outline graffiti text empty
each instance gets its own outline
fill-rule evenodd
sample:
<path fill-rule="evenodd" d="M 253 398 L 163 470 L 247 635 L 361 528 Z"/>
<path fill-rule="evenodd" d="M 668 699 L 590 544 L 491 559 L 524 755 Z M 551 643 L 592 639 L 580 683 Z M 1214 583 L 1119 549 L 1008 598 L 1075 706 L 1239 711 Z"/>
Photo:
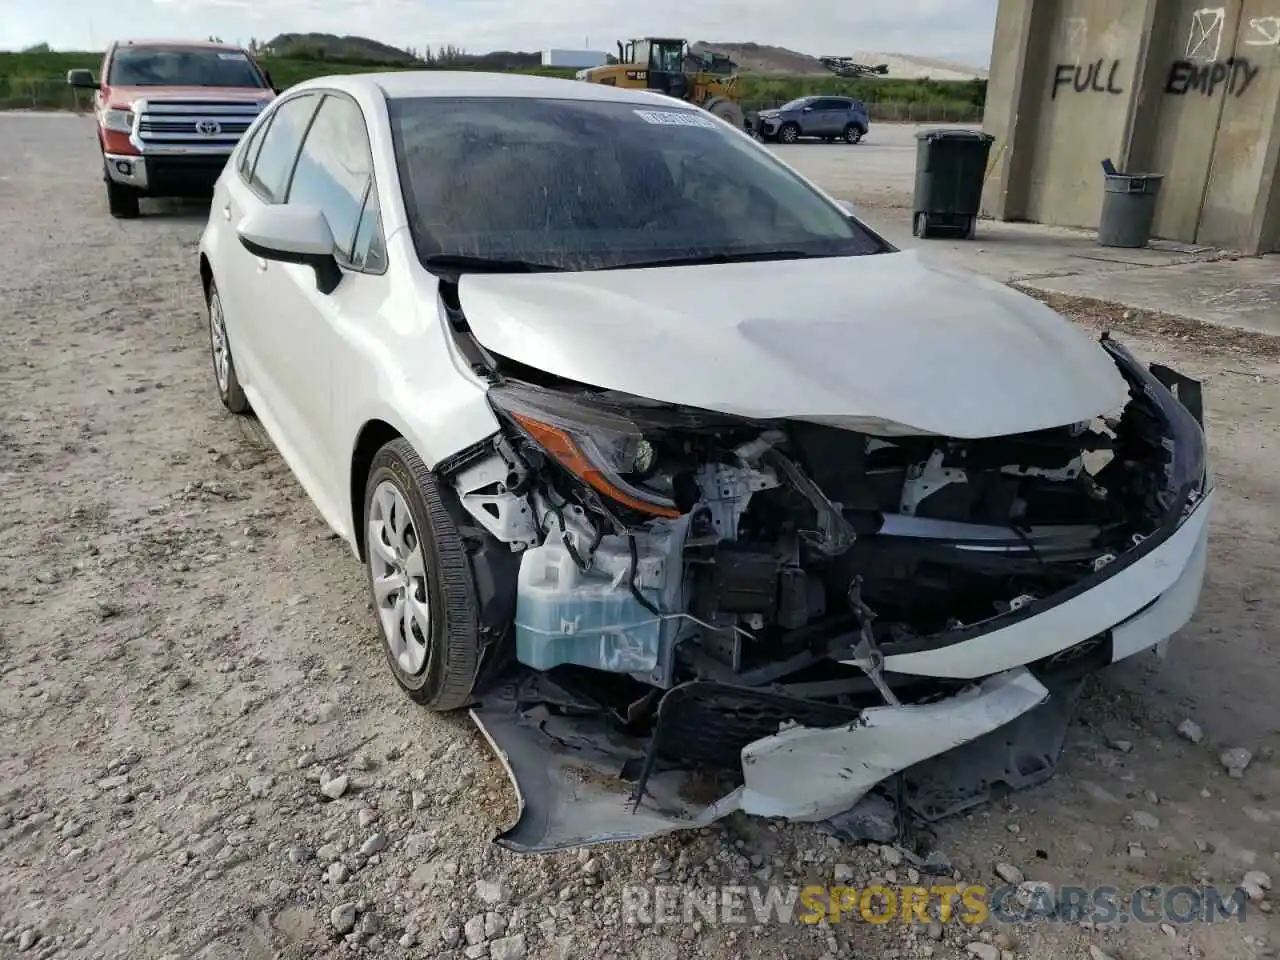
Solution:
<path fill-rule="evenodd" d="M 1187 60 L 1175 61 L 1171 66 L 1164 93 L 1182 96 L 1195 89 L 1207 96 L 1211 96 L 1221 87 L 1237 97 L 1242 95 L 1260 71 L 1260 67 L 1252 64 L 1248 58 L 1233 57 L 1226 60 L 1200 64 Z"/>

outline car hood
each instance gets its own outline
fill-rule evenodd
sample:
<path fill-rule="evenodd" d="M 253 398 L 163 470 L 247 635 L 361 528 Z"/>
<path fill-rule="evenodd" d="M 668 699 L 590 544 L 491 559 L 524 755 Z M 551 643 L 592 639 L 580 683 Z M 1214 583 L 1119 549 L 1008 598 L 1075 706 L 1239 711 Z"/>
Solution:
<path fill-rule="evenodd" d="M 932 433 L 958 438 L 1001 436 L 1085 421 L 1123 406 L 1128 388 L 1112 360 L 1097 343 L 1043 304 L 1004 285 L 933 262 L 909 251 L 865 256 L 697 266 L 518 275 L 467 274 L 459 285 L 460 302 L 476 339 L 490 351 L 559 377 L 647 398 L 746 417 L 800 419 L 874 433 Z"/>
<path fill-rule="evenodd" d="M 212 101 L 253 102 L 258 101 L 267 102 L 274 98 L 274 92 L 260 88 L 196 86 L 168 86 L 146 85 L 144 86 L 111 86 L 110 91 L 110 102 L 119 104 L 132 103 L 139 100 L 192 99 L 207 99 Z"/>

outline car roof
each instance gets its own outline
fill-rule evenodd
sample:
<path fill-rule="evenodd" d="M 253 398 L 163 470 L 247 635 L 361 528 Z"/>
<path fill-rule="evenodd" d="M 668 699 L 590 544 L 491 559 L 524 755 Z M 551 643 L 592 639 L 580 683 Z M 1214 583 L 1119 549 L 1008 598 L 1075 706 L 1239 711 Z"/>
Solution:
<path fill-rule="evenodd" d="M 310 79 L 290 88 L 290 93 L 316 87 L 341 90 L 354 94 L 379 95 L 388 99 L 427 98 L 481 98 L 485 97 L 534 98 L 632 103 L 650 106 L 660 104 L 667 109 L 697 110 L 701 108 L 665 95 L 642 90 L 631 90 L 582 81 L 532 75 L 470 71 L 418 70 L 378 73 L 337 75 Z"/>
<path fill-rule="evenodd" d="M 130 40 L 120 40 L 115 43 L 114 47 L 176 47 L 199 48 L 243 52 L 244 48 L 237 44 L 203 40 L 181 39 L 132 39 Z"/>

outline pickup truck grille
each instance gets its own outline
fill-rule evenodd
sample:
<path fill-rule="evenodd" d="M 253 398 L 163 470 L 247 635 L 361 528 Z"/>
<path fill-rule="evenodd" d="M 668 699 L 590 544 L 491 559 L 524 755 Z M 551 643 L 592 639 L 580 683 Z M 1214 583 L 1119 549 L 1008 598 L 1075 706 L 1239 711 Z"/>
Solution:
<path fill-rule="evenodd" d="M 149 148 L 187 148 L 216 153 L 229 153 L 265 104 L 227 101 L 182 99 L 178 100 L 148 100 L 138 118 L 135 136 L 144 152 Z"/>

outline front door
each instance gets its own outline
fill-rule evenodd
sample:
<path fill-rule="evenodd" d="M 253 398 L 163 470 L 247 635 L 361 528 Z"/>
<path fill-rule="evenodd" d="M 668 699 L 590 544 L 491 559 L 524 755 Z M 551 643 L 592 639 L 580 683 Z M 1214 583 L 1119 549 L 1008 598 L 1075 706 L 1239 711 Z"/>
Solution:
<path fill-rule="evenodd" d="M 322 511 L 331 506 L 339 516 L 343 490 L 332 488 L 334 477 L 347 477 L 344 467 L 351 451 L 339 448 L 333 413 L 333 380 L 339 373 L 348 332 L 342 325 L 354 317 L 372 315 L 372 307 L 385 298 L 385 278 L 367 272 L 352 249 L 372 182 L 372 158 L 364 114 L 344 93 L 331 92 L 325 96 L 306 135 L 284 199 L 285 204 L 312 207 L 323 214 L 334 240 L 334 254 L 344 273 L 336 290 L 326 294 L 317 289 L 315 270 L 299 264 L 272 263 L 261 279 L 262 302 L 270 303 L 271 359 L 287 371 L 287 382 L 281 385 L 296 418 L 296 454 L 315 478 L 316 489 L 309 491 Z"/>

